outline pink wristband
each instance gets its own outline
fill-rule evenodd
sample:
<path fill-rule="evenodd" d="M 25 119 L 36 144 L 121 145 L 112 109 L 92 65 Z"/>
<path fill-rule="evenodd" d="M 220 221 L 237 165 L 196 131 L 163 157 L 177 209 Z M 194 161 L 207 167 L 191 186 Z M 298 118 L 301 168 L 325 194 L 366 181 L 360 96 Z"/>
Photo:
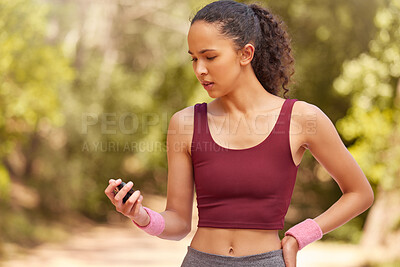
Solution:
<path fill-rule="evenodd" d="M 297 241 L 299 245 L 299 251 L 307 245 L 313 242 L 322 238 L 323 234 L 323 233 L 319 225 L 312 219 L 308 218 L 302 222 L 290 228 L 285 234 L 285 236 L 288 235 L 293 236 Z"/>
<path fill-rule="evenodd" d="M 161 234 L 163 231 L 165 227 L 165 221 L 163 217 L 160 213 L 154 211 L 146 207 L 143 207 L 146 211 L 150 217 L 150 221 L 148 225 L 144 226 L 139 226 L 136 222 L 132 220 L 136 226 L 143 230 L 147 233 L 151 235 L 157 236 Z"/>

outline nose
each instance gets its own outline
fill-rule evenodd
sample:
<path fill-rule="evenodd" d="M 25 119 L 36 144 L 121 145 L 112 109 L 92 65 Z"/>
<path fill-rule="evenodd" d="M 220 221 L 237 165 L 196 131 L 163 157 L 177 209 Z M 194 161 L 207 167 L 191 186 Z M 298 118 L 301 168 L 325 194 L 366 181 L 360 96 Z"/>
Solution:
<path fill-rule="evenodd" d="M 200 59 L 195 66 L 195 70 L 196 76 L 203 76 L 207 74 L 207 72 L 208 72 L 206 67 L 204 63 L 200 62 Z"/>

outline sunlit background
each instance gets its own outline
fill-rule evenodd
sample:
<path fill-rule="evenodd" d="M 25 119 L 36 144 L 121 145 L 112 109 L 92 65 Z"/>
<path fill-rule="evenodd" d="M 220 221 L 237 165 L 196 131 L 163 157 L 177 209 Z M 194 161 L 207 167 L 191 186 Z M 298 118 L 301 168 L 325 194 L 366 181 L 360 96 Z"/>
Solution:
<path fill-rule="evenodd" d="M 165 210 L 167 177 L 166 136 L 169 118 L 177 111 L 200 102 L 208 102 L 212 100 L 197 81 L 193 72 L 186 40 L 190 17 L 203 6 L 212 1 L 176 0 L 0 0 L 0 266 L 179 266 L 193 235 L 179 241 L 164 240 L 146 234 L 139 230 L 125 217 L 116 212 L 104 193 L 109 178 L 119 177 L 126 181 L 132 180 L 144 197 L 143 204 L 159 212 Z M 375 203 L 370 209 L 298 253 L 298 266 L 400 266 L 400 0 L 282 0 L 278 1 L 260 1 L 286 22 L 291 36 L 296 63 L 295 84 L 291 86 L 290 97 L 312 103 L 325 112 L 334 123 L 343 141 L 368 178 L 375 192 Z M 285 230 L 304 219 L 318 216 L 340 197 L 342 191 L 308 150 L 302 159 L 290 208 L 286 217 Z M 197 210 L 194 202 L 193 230 L 197 224 Z"/>

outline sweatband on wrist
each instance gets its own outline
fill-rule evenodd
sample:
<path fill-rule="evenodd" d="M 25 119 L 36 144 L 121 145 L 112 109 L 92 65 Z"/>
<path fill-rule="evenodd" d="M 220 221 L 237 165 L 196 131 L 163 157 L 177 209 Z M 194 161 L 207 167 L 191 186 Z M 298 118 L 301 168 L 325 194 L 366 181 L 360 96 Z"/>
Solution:
<path fill-rule="evenodd" d="M 297 241 L 299 245 L 299 251 L 307 245 L 313 242 L 322 238 L 323 234 L 323 233 L 319 225 L 312 219 L 308 218 L 302 222 L 293 226 L 285 233 L 285 236 L 289 235 L 294 237 Z"/>
<path fill-rule="evenodd" d="M 143 230 L 147 233 L 151 235 L 157 236 L 161 234 L 163 231 L 165 227 L 165 221 L 163 217 L 160 213 L 154 211 L 146 207 L 142 207 L 146 210 L 150 218 L 150 223 L 145 226 L 141 226 L 137 224 L 134 220 L 132 220 L 136 226 Z"/>

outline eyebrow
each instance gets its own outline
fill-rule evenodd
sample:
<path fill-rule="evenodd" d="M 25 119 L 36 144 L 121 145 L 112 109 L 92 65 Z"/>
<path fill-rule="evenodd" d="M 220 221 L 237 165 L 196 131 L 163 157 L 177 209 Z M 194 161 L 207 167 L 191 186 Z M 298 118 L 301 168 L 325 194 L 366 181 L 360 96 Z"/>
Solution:
<path fill-rule="evenodd" d="M 202 54 L 209 51 L 217 51 L 214 49 L 204 49 L 198 52 L 201 54 Z M 189 50 L 188 53 L 192 55 L 194 54 Z"/>

